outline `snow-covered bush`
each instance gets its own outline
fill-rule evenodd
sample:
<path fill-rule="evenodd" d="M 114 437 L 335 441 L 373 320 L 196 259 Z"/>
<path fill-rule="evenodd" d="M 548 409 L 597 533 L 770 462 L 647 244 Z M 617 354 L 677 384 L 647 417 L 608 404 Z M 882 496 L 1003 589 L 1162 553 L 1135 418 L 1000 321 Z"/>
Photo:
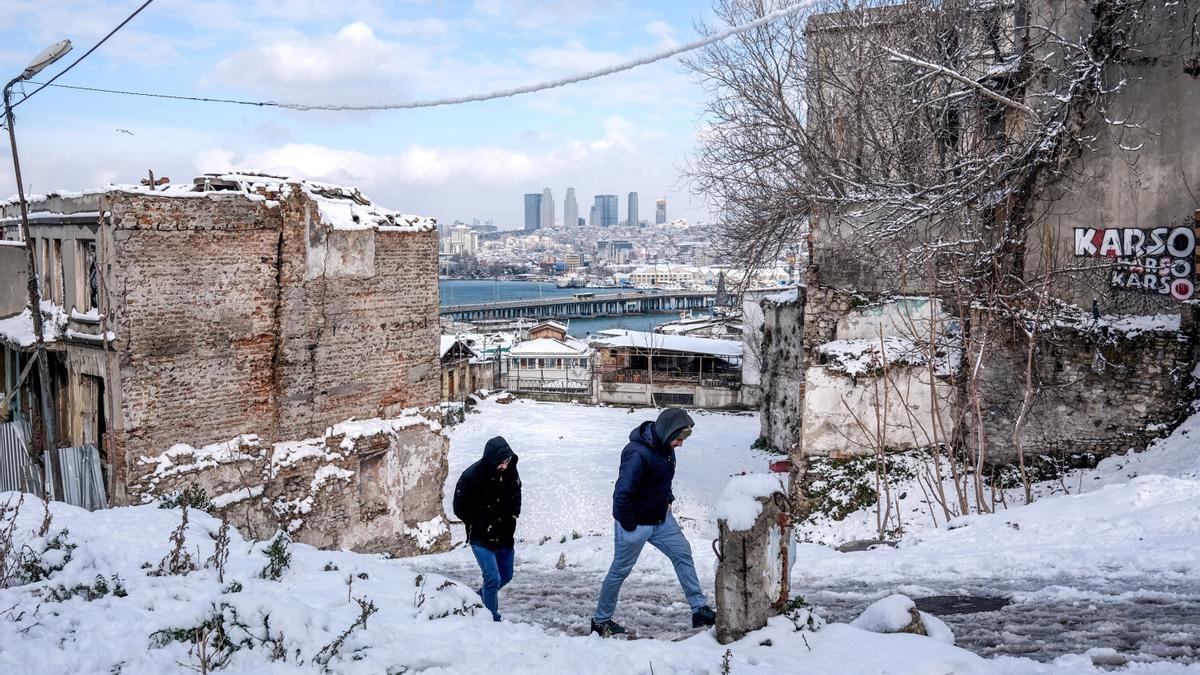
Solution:
<path fill-rule="evenodd" d="M 291 563 L 291 553 L 287 550 L 291 540 L 280 530 L 265 551 L 268 561 L 259 574 L 260 578 L 277 581 L 281 579 L 284 572 Z"/>

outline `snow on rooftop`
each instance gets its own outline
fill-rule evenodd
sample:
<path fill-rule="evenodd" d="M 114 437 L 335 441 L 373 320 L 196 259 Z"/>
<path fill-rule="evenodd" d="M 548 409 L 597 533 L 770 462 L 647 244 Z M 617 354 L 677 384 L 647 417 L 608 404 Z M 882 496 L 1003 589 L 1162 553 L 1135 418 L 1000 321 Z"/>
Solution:
<path fill-rule="evenodd" d="M 541 338 L 522 342 L 512 347 L 508 352 L 514 356 L 543 355 L 558 355 L 579 356 L 586 355 L 590 350 L 586 342 L 569 338 L 565 340 L 559 340 L 552 338 Z"/>
<path fill-rule="evenodd" d="M 477 357 L 481 354 L 471 346 L 467 340 L 460 336 L 452 335 L 440 335 L 440 357 L 444 357 L 456 343 L 461 343 L 463 347 L 470 351 L 472 356 Z"/>
<path fill-rule="evenodd" d="M 5 342 L 16 347 L 29 347 L 35 344 L 36 338 L 33 327 L 32 314 L 27 306 L 22 312 L 5 319 L 0 319 L 0 342 Z M 41 304 L 43 320 L 43 329 L 45 342 L 53 342 L 59 338 L 63 328 L 66 324 L 67 317 L 63 309 L 51 301 L 43 300 Z"/>
<path fill-rule="evenodd" d="M 593 340 L 598 344 L 608 348 L 622 347 L 640 349 L 685 352 L 725 357 L 738 357 L 742 356 L 743 344 L 739 341 L 674 335 L 615 329 L 600 332 L 603 337 Z"/>

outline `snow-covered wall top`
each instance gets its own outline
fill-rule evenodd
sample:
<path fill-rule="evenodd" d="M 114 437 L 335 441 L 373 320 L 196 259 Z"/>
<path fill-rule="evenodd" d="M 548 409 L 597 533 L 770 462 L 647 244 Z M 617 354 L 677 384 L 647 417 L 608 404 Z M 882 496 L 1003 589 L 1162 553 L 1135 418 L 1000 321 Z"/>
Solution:
<path fill-rule="evenodd" d="M 375 229 L 381 231 L 428 231 L 436 229 L 436 220 L 430 217 L 402 214 L 374 204 L 356 188 L 256 173 L 212 173 L 197 177 L 190 183 L 151 186 L 114 184 L 105 187 L 81 191 L 58 191 L 27 196 L 27 202 L 35 211 L 40 206 L 62 212 L 61 203 L 77 202 L 94 210 L 98 199 L 106 194 L 114 192 L 134 193 L 176 198 L 214 198 L 239 193 L 248 199 L 266 202 L 269 207 L 278 206 L 278 200 L 298 190 L 317 204 L 322 222 L 334 229 L 347 230 Z M 8 211 L 19 204 L 14 197 L 0 204 L 0 214 L 12 216 Z"/>

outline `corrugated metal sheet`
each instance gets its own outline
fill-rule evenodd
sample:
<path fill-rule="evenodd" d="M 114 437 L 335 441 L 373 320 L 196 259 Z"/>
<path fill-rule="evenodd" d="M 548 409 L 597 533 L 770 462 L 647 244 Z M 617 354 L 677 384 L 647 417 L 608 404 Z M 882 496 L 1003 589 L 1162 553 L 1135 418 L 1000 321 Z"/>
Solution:
<path fill-rule="evenodd" d="M 91 444 L 78 447 L 57 449 L 58 456 L 63 473 L 63 486 L 65 494 L 60 497 L 61 501 L 93 511 L 107 507 L 98 449 Z"/>
<path fill-rule="evenodd" d="M 27 421 L 15 420 L 8 423 L 0 424 L 0 491 L 18 491 L 41 495 L 41 473 L 39 465 L 28 453 L 30 441 L 30 429 Z"/>

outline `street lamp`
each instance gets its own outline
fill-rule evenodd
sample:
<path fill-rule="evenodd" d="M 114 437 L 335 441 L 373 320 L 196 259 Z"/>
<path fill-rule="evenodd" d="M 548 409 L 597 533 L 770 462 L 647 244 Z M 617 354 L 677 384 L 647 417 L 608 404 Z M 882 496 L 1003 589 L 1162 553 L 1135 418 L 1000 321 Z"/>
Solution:
<path fill-rule="evenodd" d="M 32 321 L 36 342 L 35 358 L 38 363 L 39 395 L 43 426 L 45 451 L 50 466 L 51 480 L 56 496 L 61 499 L 63 495 L 62 475 L 56 453 L 55 413 L 50 394 L 50 377 L 40 305 L 40 292 L 36 272 L 35 255 L 29 229 L 28 211 L 18 157 L 11 100 L 12 88 L 16 83 L 30 79 L 70 51 L 72 46 L 69 40 L 64 40 L 47 48 L 31 61 L 21 74 L 11 80 L 3 89 L 3 100 L 20 206 L 22 238 L 25 244 L 28 279 L 27 287 Z"/>

